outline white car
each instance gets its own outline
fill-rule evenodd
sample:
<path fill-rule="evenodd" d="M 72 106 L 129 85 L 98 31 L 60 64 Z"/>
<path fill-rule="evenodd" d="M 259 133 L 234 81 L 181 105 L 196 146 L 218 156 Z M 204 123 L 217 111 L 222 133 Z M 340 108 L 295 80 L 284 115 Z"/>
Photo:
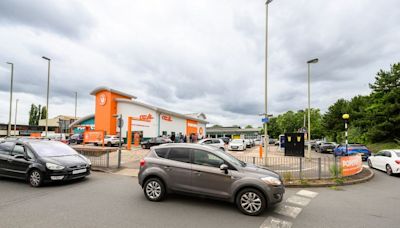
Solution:
<path fill-rule="evenodd" d="M 247 148 L 251 148 L 252 147 L 252 143 L 250 139 L 244 139 L 245 143 Z"/>
<path fill-rule="evenodd" d="M 228 145 L 228 150 L 238 150 L 242 151 L 246 150 L 246 145 L 245 140 L 241 139 L 233 139 Z"/>
<path fill-rule="evenodd" d="M 199 144 L 204 145 L 208 145 L 219 148 L 220 149 L 224 151 L 225 151 L 225 144 L 223 140 L 218 138 L 205 138 L 207 139 L 203 139 L 197 142 Z"/>
<path fill-rule="evenodd" d="M 385 171 L 388 175 L 399 174 L 400 172 L 400 151 L 399 149 L 395 150 L 391 150 L 384 150 L 380 151 L 374 155 L 369 157 L 368 160 L 368 164 L 370 168 L 373 168 Z"/>
<path fill-rule="evenodd" d="M 118 136 L 110 135 L 106 135 L 104 139 L 104 144 L 109 147 L 116 146 L 120 145 L 119 144 L 120 139 L 119 138 Z"/>

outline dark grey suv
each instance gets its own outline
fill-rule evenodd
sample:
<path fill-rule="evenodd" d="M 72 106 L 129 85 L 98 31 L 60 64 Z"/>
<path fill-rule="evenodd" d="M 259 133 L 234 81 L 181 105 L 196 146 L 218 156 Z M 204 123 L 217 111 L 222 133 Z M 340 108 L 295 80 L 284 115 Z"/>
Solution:
<path fill-rule="evenodd" d="M 167 193 L 171 192 L 186 193 L 220 199 L 235 203 L 241 212 L 248 215 L 259 215 L 268 206 L 282 201 L 285 190 L 280 177 L 277 173 L 254 165 L 245 163 L 226 153 L 225 153 L 214 147 L 194 144 L 166 144 L 160 146 L 152 147 L 148 155 L 140 161 L 139 183 L 142 187 L 146 198 L 151 201 L 160 201 L 164 199 Z"/>

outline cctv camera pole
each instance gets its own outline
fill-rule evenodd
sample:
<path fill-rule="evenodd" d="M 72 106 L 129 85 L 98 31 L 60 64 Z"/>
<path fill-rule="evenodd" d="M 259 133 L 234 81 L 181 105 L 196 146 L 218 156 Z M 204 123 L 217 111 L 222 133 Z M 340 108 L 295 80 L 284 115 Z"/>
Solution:
<path fill-rule="evenodd" d="M 122 145 L 122 131 L 123 123 L 122 114 L 117 114 L 119 115 L 114 115 L 113 117 L 117 118 L 117 122 L 119 130 L 119 141 L 118 158 L 118 168 L 120 168 L 121 164 Z"/>
<path fill-rule="evenodd" d="M 11 123 L 12 107 L 12 103 L 13 87 L 13 76 L 14 68 L 14 64 L 10 62 L 7 62 L 7 64 L 11 65 L 11 76 L 10 93 L 10 102 L 9 106 L 10 104 L 9 111 L 9 119 L 7 131 L 7 135 L 8 137 L 11 136 Z"/>

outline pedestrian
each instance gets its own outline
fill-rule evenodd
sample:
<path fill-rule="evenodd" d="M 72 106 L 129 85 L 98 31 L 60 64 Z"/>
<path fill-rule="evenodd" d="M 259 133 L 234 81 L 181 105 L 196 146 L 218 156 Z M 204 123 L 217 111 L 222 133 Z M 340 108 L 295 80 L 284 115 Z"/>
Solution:
<path fill-rule="evenodd" d="M 175 142 L 175 134 L 172 134 L 170 139 L 171 139 L 172 142 Z"/>

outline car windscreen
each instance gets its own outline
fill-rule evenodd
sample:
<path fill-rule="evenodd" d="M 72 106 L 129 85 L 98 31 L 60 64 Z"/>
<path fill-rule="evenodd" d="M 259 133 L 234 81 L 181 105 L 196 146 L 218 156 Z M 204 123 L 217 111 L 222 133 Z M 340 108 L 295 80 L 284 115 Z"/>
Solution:
<path fill-rule="evenodd" d="M 246 165 L 246 163 L 242 161 L 239 160 L 233 156 L 229 154 L 223 152 L 219 150 L 213 150 L 214 153 L 218 156 L 222 158 L 232 164 L 238 166 L 245 167 Z"/>
<path fill-rule="evenodd" d="M 63 143 L 54 141 L 49 141 L 47 142 L 31 142 L 30 145 L 39 156 L 44 157 L 52 157 L 61 156 L 76 155 L 77 153 L 76 151 L 69 146 Z"/>
<path fill-rule="evenodd" d="M 243 143 L 243 140 L 236 139 L 234 140 L 230 141 L 233 143 Z"/>
<path fill-rule="evenodd" d="M 323 143 L 323 145 L 330 146 L 335 145 L 332 143 Z"/>

